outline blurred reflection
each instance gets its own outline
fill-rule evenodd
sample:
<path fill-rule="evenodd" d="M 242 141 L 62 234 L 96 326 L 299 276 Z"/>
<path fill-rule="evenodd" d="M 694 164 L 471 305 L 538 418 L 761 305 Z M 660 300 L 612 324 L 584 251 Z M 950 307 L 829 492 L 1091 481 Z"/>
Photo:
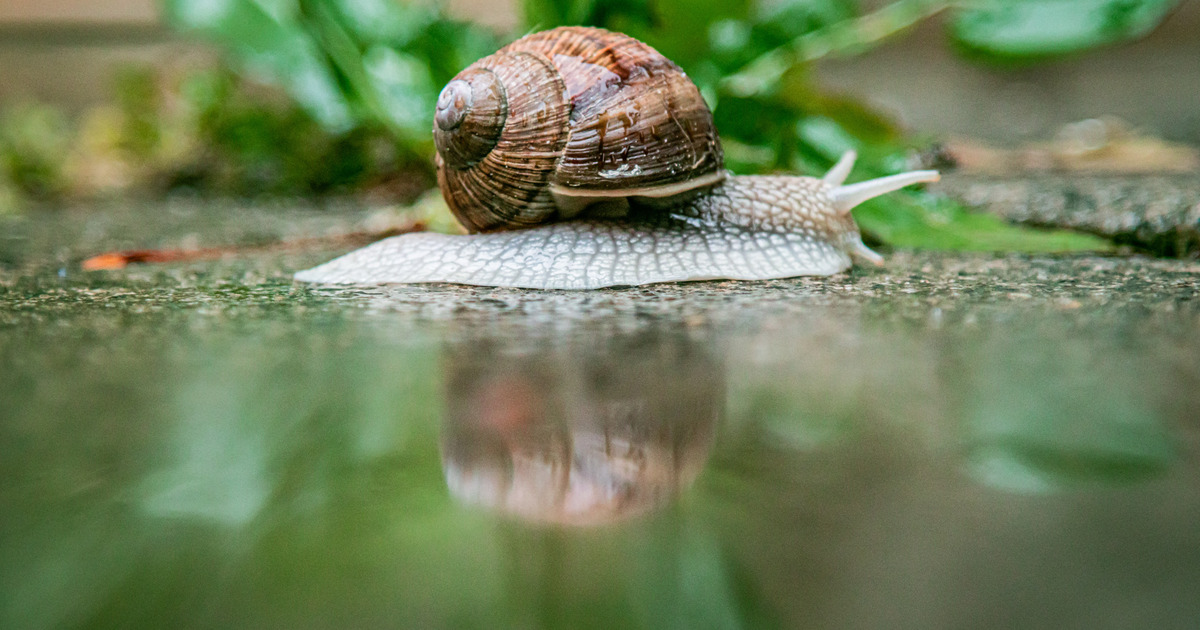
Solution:
<path fill-rule="evenodd" d="M 377 316 L 361 322 L 254 313 L 213 327 L 213 316 L 149 322 L 93 308 L 59 325 L 0 330 L 0 628 L 171 627 L 319 628 L 409 626 L 468 628 L 850 627 L 985 628 L 1003 617 L 1005 627 L 1112 627 L 1112 620 L 1139 619 L 1138 627 L 1179 627 L 1178 619 L 1200 619 L 1200 429 L 1199 340 L 1189 311 L 1186 328 L 1155 336 L 1040 317 L 937 330 L 869 325 L 835 310 L 738 330 L 716 327 L 689 338 L 669 321 L 638 319 L 639 333 L 598 334 L 598 324 L 576 323 L 536 335 L 471 320 L 434 337 Z M 623 520 L 621 528 L 531 527 L 519 519 L 580 525 Z M 491 515 L 465 514 L 461 502 L 487 507 L 514 521 L 500 524 Z M 631 519 L 677 498 L 688 487 L 685 503 L 647 518 Z"/>
<path fill-rule="evenodd" d="M 976 347 L 964 349 L 963 364 L 956 369 L 963 381 L 956 388 L 962 393 L 966 468 L 975 479 L 994 488 L 1023 493 L 1045 493 L 1091 486 L 1128 484 L 1162 477 L 1179 458 L 1165 422 L 1152 400 L 1153 386 L 1145 377 L 1154 367 L 1129 357 L 1122 361 L 1106 361 L 1106 355 L 1120 352 L 1106 342 L 1062 340 L 1048 351 L 1045 336 L 1006 331 L 980 340 Z"/>
<path fill-rule="evenodd" d="M 693 482 L 707 461 L 724 399 L 723 371 L 704 348 L 681 337 L 655 335 L 609 338 L 595 345 L 577 344 L 529 353 L 494 347 L 465 347 L 451 352 L 446 358 L 447 412 L 442 448 L 445 477 L 451 493 L 460 500 L 533 521 L 583 525 L 602 524 L 640 514 L 663 504 Z"/>

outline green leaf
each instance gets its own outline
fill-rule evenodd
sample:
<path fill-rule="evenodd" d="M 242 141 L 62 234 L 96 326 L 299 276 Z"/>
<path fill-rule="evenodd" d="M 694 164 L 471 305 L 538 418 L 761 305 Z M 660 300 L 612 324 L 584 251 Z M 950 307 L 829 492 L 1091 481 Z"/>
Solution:
<path fill-rule="evenodd" d="M 830 161 L 834 161 L 847 151 L 857 149 L 860 143 L 841 126 L 831 119 L 818 116 L 811 116 L 801 119 L 796 125 L 798 137 L 809 146 L 813 148 L 823 157 Z"/>
<path fill-rule="evenodd" d="M 983 251 L 1056 252 L 1081 251 L 1111 251 L 1112 243 L 1094 236 L 1063 230 L 1043 230 L 1010 224 L 993 215 L 969 211 L 957 202 L 918 191 L 893 194 L 866 202 L 854 210 L 854 216 L 863 230 L 892 246 L 942 250 Z"/>
<path fill-rule="evenodd" d="M 165 0 L 165 10 L 169 23 L 182 30 L 198 33 L 228 46 L 247 68 L 261 77 L 284 87 L 292 97 L 326 128 L 334 132 L 344 132 L 354 125 L 354 118 L 333 72 L 311 37 L 274 2 L 275 11 L 269 12 L 259 3 L 248 0 L 207 0 L 203 2 L 184 0 Z"/>
<path fill-rule="evenodd" d="M 713 59 L 708 47 L 708 37 L 712 30 L 720 43 L 741 53 L 734 40 L 750 14 L 751 4 L 750 0 L 714 0 L 700 4 L 686 0 L 524 0 L 523 5 L 526 27 L 531 30 L 541 30 L 560 25 L 584 25 L 601 27 L 627 34 L 648 44 L 690 72 L 700 63 L 712 63 Z M 725 21 L 724 27 L 713 25 Z"/>
<path fill-rule="evenodd" d="M 400 53 L 386 46 L 373 46 L 363 58 L 363 66 L 369 79 L 380 99 L 382 108 L 395 126 L 406 135 L 408 140 L 418 142 L 431 142 L 430 132 L 435 96 L 434 87 L 426 65 L 420 60 L 410 55 Z"/>
<path fill-rule="evenodd" d="M 410 53 L 420 57 L 427 66 L 431 76 L 438 89 L 471 63 L 493 53 L 500 47 L 500 43 L 494 34 L 487 30 L 469 24 L 440 19 L 428 25 L 405 50 Z"/>
<path fill-rule="evenodd" d="M 532 30 L 543 30 L 562 25 L 582 25 L 593 8 L 594 0 L 525 0 L 522 4 L 525 22 Z"/>
<path fill-rule="evenodd" d="M 959 12 L 950 26 L 952 35 L 959 44 L 976 53 L 1004 58 L 1035 58 L 1076 52 L 1144 36 L 1162 21 L 1179 0 L 990 0 Z"/>
<path fill-rule="evenodd" d="M 756 9 L 756 20 L 755 28 L 758 38 L 766 44 L 768 49 L 784 45 L 799 35 L 807 33 L 856 17 L 857 12 L 853 2 L 846 0 L 785 0 L 780 2 L 759 3 Z"/>
<path fill-rule="evenodd" d="M 438 17 L 436 11 L 425 5 L 414 3 L 402 3 L 395 0 L 333 0 L 329 3 L 347 27 L 360 42 L 367 45 L 379 43 L 384 43 L 396 47 L 404 47 L 420 34 L 428 25 Z"/>

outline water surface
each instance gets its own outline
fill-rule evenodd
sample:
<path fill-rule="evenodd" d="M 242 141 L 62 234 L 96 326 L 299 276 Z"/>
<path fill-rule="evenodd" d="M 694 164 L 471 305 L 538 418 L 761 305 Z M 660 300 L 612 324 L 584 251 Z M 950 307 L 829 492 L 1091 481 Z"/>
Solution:
<path fill-rule="evenodd" d="M 1200 316 L 1192 264 L 1134 259 L 892 255 L 888 267 L 833 278 L 567 293 L 445 287 L 318 289 L 291 284 L 285 274 L 329 255 L 328 251 L 275 254 L 85 275 L 76 268 L 78 240 L 104 244 L 118 232 L 97 228 L 63 241 L 25 224 L 0 248 L 0 447 L 0 627 L 611 627 L 1193 628 L 1200 625 Z"/>

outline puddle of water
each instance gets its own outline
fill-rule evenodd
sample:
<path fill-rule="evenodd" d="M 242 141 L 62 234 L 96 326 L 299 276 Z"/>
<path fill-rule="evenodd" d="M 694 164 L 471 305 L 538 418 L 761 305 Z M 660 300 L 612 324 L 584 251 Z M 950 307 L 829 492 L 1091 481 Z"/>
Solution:
<path fill-rule="evenodd" d="M 276 213 L 186 205 L 32 217 L 0 225 L 0 628 L 127 627 L 965 627 L 1196 628 L 1200 620 L 1200 315 L 1194 262 L 892 254 L 886 267 L 821 279 L 687 285 L 576 293 L 433 287 L 322 290 L 292 285 L 286 273 L 331 258 L 330 252 L 291 252 L 83 275 L 77 260 L 110 248 L 239 242 L 228 235 L 320 235 L 340 220 L 315 210 Z"/>
<path fill-rule="evenodd" d="M 1156 317 L 1141 311 L 971 306 L 912 317 L 904 300 L 836 300 L 767 288 L 735 309 L 703 285 L 675 297 L 629 291 L 571 295 L 456 289 L 312 291 L 284 285 L 187 287 L 159 282 L 58 287 L 46 280 L 9 288 L 0 326 L 0 627 L 833 627 L 1195 627 L 1200 618 L 1200 491 L 1197 316 L 1191 311 Z"/>

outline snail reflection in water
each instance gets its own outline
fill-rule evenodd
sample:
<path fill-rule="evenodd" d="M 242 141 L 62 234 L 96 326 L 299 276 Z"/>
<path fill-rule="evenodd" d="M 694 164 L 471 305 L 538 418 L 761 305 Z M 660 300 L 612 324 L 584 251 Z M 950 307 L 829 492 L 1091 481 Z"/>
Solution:
<path fill-rule="evenodd" d="M 692 483 L 707 462 L 724 397 L 723 374 L 714 360 L 693 344 L 635 337 L 606 343 L 603 349 L 573 348 L 567 351 L 523 355 L 475 348 L 452 354 L 447 359 L 447 417 L 443 433 L 443 468 L 449 490 L 458 500 L 530 521 L 576 525 L 594 525 L 630 518 L 664 504 Z"/>
<path fill-rule="evenodd" d="M 471 235 L 418 233 L 391 237 L 295 276 L 301 281 L 329 283 L 409 283 L 436 282 L 552 289 L 581 289 L 707 279 L 762 279 L 831 274 L 850 268 L 852 255 L 877 264 L 883 260 L 865 246 L 849 210 L 863 201 L 914 183 L 936 181 L 937 171 L 909 172 L 844 186 L 856 156 L 849 152 L 822 178 L 790 176 L 731 176 L 723 170 L 722 151 L 710 112 L 697 89 L 680 68 L 643 43 L 623 35 L 593 28 L 565 27 L 526 36 L 463 70 L 440 94 L 434 124 L 439 184 L 450 209 Z"/>

